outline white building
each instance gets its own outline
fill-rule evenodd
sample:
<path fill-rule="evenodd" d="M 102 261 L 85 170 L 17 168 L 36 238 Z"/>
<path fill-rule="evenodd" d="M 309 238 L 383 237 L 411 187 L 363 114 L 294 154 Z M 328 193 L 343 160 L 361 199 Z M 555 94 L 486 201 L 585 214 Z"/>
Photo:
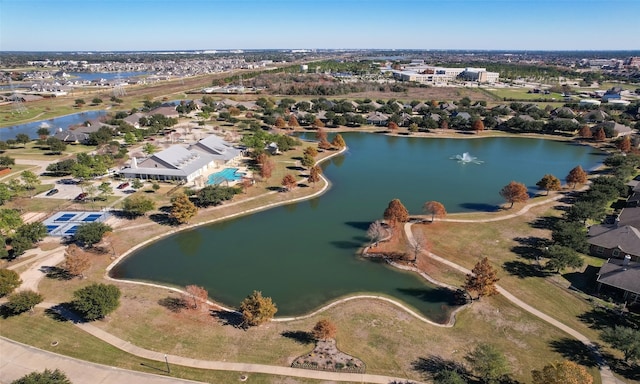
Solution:
<path fill-rule="evenodd" d="M 139 162 L 133 157 L 129 167 L 122 170 L 121 175 L 127 178 L 136 178 L 148 180 L 170 181 L 174 180 L 186 182 L 192 182 L 201 176 L 206 176 L 214 170 L 238 160 L 243 152 L 213 134 L 186 148 L 180 145 L 174 145 Z"/>
<path fill-rule="evenodd" d="M 499 77 L 499 73 L 495 72 L 489 72 L 484 68 L 451 68 L 437 67 L 425 65 L 410 65 L 401 70 L 396 70 L 392 72 L 394 77 L 398 80 L 403 81 L 410 81 L 425 84 L 440 85 L 444 85 L 454 81 L 459 78 L 470 81 L 476 81 L 480 83 L 494 83 L 498 81 Z"/>

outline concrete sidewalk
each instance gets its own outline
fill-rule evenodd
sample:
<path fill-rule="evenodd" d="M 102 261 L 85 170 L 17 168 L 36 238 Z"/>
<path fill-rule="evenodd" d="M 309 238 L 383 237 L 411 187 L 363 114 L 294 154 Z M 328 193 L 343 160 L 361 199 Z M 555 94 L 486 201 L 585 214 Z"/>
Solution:
<path fill-rule="evenodd" d="M 132 383 L 141 384 L 164 384 L 179 383 L 192 384 L 198 382 L 127 370 L 88 362 L 46 351 L 19 343 L 0 336 L 0 383 L 7 384 L 31 372 L 36 371 L 42 372 L 46 368 L 51 370 L 60 369 L 73 383 L 114 384 Z"/>

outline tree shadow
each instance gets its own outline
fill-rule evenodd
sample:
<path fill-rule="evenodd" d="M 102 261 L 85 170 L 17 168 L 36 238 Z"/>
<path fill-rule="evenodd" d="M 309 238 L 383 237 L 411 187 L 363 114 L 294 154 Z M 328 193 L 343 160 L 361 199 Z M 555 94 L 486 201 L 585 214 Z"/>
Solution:
<path fill-rule="evenodd" d="M 183 298 L 177 297 L 173 297 L 169 296 L 162 299 L 158 300 L 158 304 L 164 307 L 172 312 L 177 313 L 182 310 L 187 308 L 187 303 Z"/>
<path fill-rule="evenodd" d="M 345 222 L 346 225 L 356 229 L 364 231 L 368 230 L 368 229 L 371 224 L 371 222 L 361 221 L 349 221 Z"/>
<path fill-rule="evenodd" d="M 440 303 L 445 300 L 449 306 L 454 306 L 461 305 L 457 292 L 451 290 L 443 287 L 438 287 L 438 288 L 429 290 L 416 288 L 397 288 L 397 292 L 398 291 L 406 295 L 412 296 L 424 302 L 436 303 Z"/>
<path fill-rule="evenodd" d="M 591 265 L 587 265 L 584 272 L 576 272 L 566 273 L 562 275 L 563 277 L 571 283 L 571 287 L 590 294 L 595 293 L 596 282 L 597 280 L 597 275 L 599 268 L 595 266 Z"/>
<path fill-rule="evenodd" d="M 626 362 L 622 359 L 618 359 L 608 354 L 604 354 L 605 358 L 609 363 L 611 370 L 627 379 L 636 381 L 640 380 L 640 365 Z"/>
<path fill-rule="evenodd" d="M 447 360 L 439 356 L 431 355 L 425 358 L 421 357 L 411 363 L 412 368 L 413 370 L 423 374 L 429 378 L 433 378 L 438 373 L 447 370 L 456 372 L 462 376 L 468 382 L 470 382 L 471 374 L 463 364 L 452 360 Z"/>
<path fill-rule="evenodd" d="M 500 210 L 500 206 L 496 205 L 489 204 L 483 203 L 465 203 L 458 205 L 462 208 L 474 211 L 489 212 L 496 212 Z"/>
<path fill-rule="evenodd" d="M 69 274 L 65 269 L 58 267 L 52 267 L 46 266 L 48 267 L 42 267 L 41 270 L 46 273 L 45 277 L 52 279 L 63 281 L 71 280 L 74 276 L 74 275 Z"/>
<path fill-rule="evenodd" d="M 530 224 L 533 228 L 540 229 L 551 229 L 555 228 L 556 223 L 562 219 L 558 217 L 546 216 L 544 217 L 540 217 L 538 218 Z"/>
<path fill-rule="evenodd" d="M 45 309 L 44 313 L 50 318 L 55 321 L 60 322 L 65 322 L 69 321 L 68 319 L 61 314 L 60 308 L 64 305 L 67 305 L 63 303 L 57 305 L 50 308 Z"/>
<path fill-rule="evenodd" d="M 510 251 L 514 253 L 520 257 L 529 260 L 536 260 L 543 256 L 542 250 L 534 247 L 526 246 L 515 246 L 511 248 L 510 247 Z"/>
<path fill-rule="evenodd" d="M 640 327 L 640 315 L 631 312 L 627 312 L 603 307 L 597 307 L 578 316 L 579 320 L 589 325 L 590 328 L 598 330 L 604 330 L 602 329 L 618 326 L 623 326 L 632 328 L 636 328 Z"/>
<path fill-rule="evenodd" d="M 211 310 L 210 312 L 211 316 L 215 317 L 223 325 L 228 325 L 236 328 L 243 329 L 243 319 L 241 314 L 237 312 L 232 311 L 218 310 Z"/>
<path fill-rule="evenodd" d="M 351 241 L 344 240 L 342 241 L 331 241 L 330 244 L 340 249 L 351 249 L 356 250 L 363 246 L 363 242 Z"/>
<path fill-rule="evenodd" d="M 284 191 L 284 188 L 280 186 L 270 186 L 265 188 L 270 191 L 280 192 Z"/>
<path fill-rule="evenodd" d="M 57 321 L 63 322 L 70 321 L 75 324 L 85 323 L 86 321 L 82 316 L 74 311 L 71 303 L 60 303 L 49 308 L 44 312 L 53 319 Z"/>
<path fill-rule="evenodd" d="M 287 166 L 286 168 L 293 171 L 297 171 L 299 172 L 306 171 L 307 169 L 303 167 L 299 166 Z"/>
<path fill-rule="evenodd" d="M 566 359 L 575 362 L 575 363 L 589 367 L 593 367 L 597 366 L 594 356 L 590 348 L 578 340 L 564 337 L 558 340 L 554 340 L 549 343 L 550 347 L 561 355 Z"/>
<path fill-rule="evenodd" d="M 539 265 L 535 264 L 527 263 L 522 261 L 516 260 L 504 262 L 502 266 L 505 271 L 514 276 L 516 276 L 522 279 L 529 277 L 544 277 L 548 274 L 542 270 Z"/>
<path fill-rule="evenodd" d="M 313 336 L 310 332 L 300 331 L 285 331 L 281 333 L 281 335 L 287 338 L 291 339 L 300 344 L 307 345 L 305 344 L 310 344 L 315 342 L 315 338 Z"/>
<path fill-rule="evenodd" d="M 174 221 L 168 214 L 164 213 L 155 213 L 149 215 L 149 219 L 158 224 L 171 226 L 176 225 Z"/>

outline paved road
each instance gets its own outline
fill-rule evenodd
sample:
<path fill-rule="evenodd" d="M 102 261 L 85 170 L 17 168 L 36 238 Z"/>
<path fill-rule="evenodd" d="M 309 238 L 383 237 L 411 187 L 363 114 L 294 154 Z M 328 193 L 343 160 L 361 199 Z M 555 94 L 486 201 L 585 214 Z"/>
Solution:
<path fill-rule="evenodd" d="M 192 384 L 198 382 L 151 374 L 126 370 L 109 366 L 92 363 L 46 351 L 19 343 L 0 336 L 0 383 L 9 383 L 33 371 L 42 371 L 46 368 L 52 370 L 60 368 L 73 383 L 112 384 L 134 383 L 139 384 L 164 384 L 179 383 Z"/>

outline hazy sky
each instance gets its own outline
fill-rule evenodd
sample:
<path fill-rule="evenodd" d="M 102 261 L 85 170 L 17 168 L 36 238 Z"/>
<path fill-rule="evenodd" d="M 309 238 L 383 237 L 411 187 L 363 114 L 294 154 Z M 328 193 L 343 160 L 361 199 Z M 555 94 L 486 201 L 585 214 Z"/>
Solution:
<path fill-rule="evenodd" d="M 0 0 L 0 51 L 84 51 L 159 50 L 297 48 L 456 49 L 560 50 L 640 50 L 640 0 L 338 0 L 48 0 Z"/>

